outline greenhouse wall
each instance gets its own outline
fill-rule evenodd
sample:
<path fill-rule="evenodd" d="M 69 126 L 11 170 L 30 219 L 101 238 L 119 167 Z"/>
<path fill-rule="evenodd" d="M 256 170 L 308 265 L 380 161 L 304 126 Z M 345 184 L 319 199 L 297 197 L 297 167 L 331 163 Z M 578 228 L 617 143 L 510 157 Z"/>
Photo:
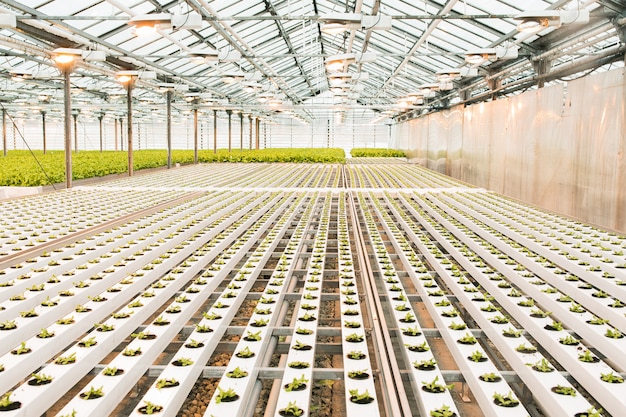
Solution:
<path fill-rule="evenodd" d="M 353 147 L 366 148 L 388 148 L 390 140 L 389 126 L 384 124 L 370 124 L 375 116 L 373 111 L 371 117 L 353 117 L 349 115 L 343 120 L 337 120 L 330 110 L 328 117 L 317 117 L 307 124 L 290 117 L 276 117 L 272 120 L 262 119 L 260 124 L 259 141 L 260 148 L 275 148 L 334 147 L 343 148 L 347 155 Z M 38 111 L 27 114 L 10 114 L 7 118 L 7 149 L 43 149 L 43 139 L 42 118 Z M 167 148 L 166 126 L 165 122 L 156 118 L 135 116 L 133 126 L 133 148 L 137 150 L 146 149 L 163 149 Z M 80 114 L 78 118 L 78 150 L 99 150 L 100 144 L 99 122 L 92 114 Z M 127 127 L 124 115 L 120 122 L 108 117 L 103 118 L 103 150 L 121 150 L 127 148 Z M 172 145 L 174 149 L 194 149 L 194 126 L 192 113 L 175 117 L 172 126 Z M 233 114 L 231 121 L 231 149 L 250 149 L 250 119 L 246 116 L 243 120 L 243 128 L 238 114 Z M 199 149 L 213 149 L 214 138 L 213 113 L 210 109 L 199 113 L 198 131 Z M 57 115 L 47 115 L 46 120 L 47 150 L 63 150 L 63 120 Z M 218 111 L 217 148 L 228 148 L 228 119 L 225 112 Z M 255 146 L 256 132 L 253 118 L 252 147 Z M 75 137 L 72 131 L 72 146 L 75 147 Z"/>
<path fill-rule="evenodd" d="M 393 134 L 393 146 L 407 151 L 412 161 L 469 183 L 605 227 L 626 232 L 626 165 L 623 154 L 626 149 L 626 111 L 623 103 L 626 94 L 624 68 L 574 80 L 564 85 L 556 85 L 524 93 L 516 96 L 464 107 L 459 106 L 396 125 Z"/>

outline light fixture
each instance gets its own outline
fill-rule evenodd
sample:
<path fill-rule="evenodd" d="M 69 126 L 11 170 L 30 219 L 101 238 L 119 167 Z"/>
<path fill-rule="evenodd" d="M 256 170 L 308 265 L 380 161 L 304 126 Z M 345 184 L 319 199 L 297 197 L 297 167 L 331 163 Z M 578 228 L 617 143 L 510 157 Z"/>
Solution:
<path fill-rule="evenodd" d="M 122 71 L 118 71 L 115 75 L 116 81 L 126 86 L 132 86 L 138 77 L 139 75 L 139 71 L 133 70 L 126 70 Z"/>
<path fill-rule="evenodd" d="M 67 67 L 72 68 L 79 59 L 81 59 L 83 51 L 79 49 L 69 48 L 57 48 L 52 52 L 52 56 L 55 63 L 62 70 Z"/>
<path fill-rule="evenodd" d="M 589 11 L 586 9 L 578 9 L 574 10 L 555 10 L 529 11 L 523 12 L 513 18 L 520 21 L 517 26 L 518 31 L 531 34 L 535 34 L 549 27 L 559 28 L 561 25 L 574 24 L 583 24 L 589 22 Z"/>
<path fill-rule="evenodd" d="M 344 70 L 345 66 L 355 62 L 355 54 L 351 53 L 344 54 L 338 54 L 327 57 L 325 61 L 326 69 L 330 72 L 339 72 Z"/>
<path fill-rule="evenodd" d="M 237 62 L 241 60 L 241 54 L 239 51 L 230 49 L 219 50 L 202 48 L 200 49 L 196 48 L 189 52 L 189 56 L 194 63 L 200 64 L 213 61 L 226 62 Z"/>
<path fill-rule="evenodd" d="M 340 34 L 348 30 L 357 30 L 361 29 L 368 30 L 387 30 L 391 29 L 391 16 L 381 15 L 381 14 L 372 16 L 353 13 L 347 13 L 333 12 L 321 16 L 317 19 L 321 23 L 320 30 L 325 33 L 333 35 Z"/>
<path fill-rule="evenodd" d="M 465 61 L 472 65 L 479 65 L 487 61 L 492 61 L 496 60 L 496 52 L 495 48 L 482 48 L 484 49 L 470 50 L 465 53 Z"/>
<path fill-rule="evenodd" d="M 153 14 L 146 14 L 134 16 L 128 21 L 128 24 L 134 27 L 134 31 L 137 36 L 146 36 L 155 33 L 157 30 L 171 28 L 176 30 L 181 29 L 202 29 L 202 16 L 195 13 L 191 13 L 183 15 L 174 15 L 167 13 L 155 13 Z"/>

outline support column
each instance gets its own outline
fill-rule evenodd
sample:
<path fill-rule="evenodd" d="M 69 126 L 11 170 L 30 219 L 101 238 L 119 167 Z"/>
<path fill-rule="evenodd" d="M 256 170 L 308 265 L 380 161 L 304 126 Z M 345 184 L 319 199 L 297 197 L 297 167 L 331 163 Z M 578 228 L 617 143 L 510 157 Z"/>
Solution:
<path fill-rule="evenodd" d="M 240 113 L 240 151 L 243 151 L 243 120 L 244 118 L 243 113 Z"/>
<path fill-rule="evenodd" d="M 249 115 L 249 149 L 252 150 L 253 146 L 253 120 L 252 115 Z"/>
<path fill-rule="evenodd" d="M 98 115 L 99 125 L 99 133 L 100 151 L 102 154 L 103 150 L 103 122 L 104 114 L 100 114 Z"/>
<path fill-rule="evenodd" d="M 120 150 L 123 151 L 124 151 L 124 146 L 123 127 L 123 120 L 120 116 L 119 120 L 120 136 Z"/>
<path fill-rule="evenodd" d="M 171 136 L 172 132 L 171 109 L 172 96 L 173 94 L 172 90 L 168 89 L 166 93 L 166 100 L 167 108 L 166 106 L 167 116 L 167 168 L 171 170 L 172 164 L 172 140 Z"/>
<path fill-rule="evenodd" d="M 228 152 L 231 153 L 232 147 L 232 110 L 226 110 L 228 117 Z"/>
<path fill-rule="evenodd" d="M 114 142 L 115 140 L 114 146 L 114 150 L 117 151 L 118 151 L 118 143 L 119 139 L 118 130 L 118 121 L 117 117 L 114 117 Z"/>
<path fill-rule="evenodd" d="M 258 150 L 259 150 L 260 142 L 260 121 L 258 117 L 256 119 L 256 144 L 255 149 Z"/>
<path fill-rule="evenodd" d="M 42 130 L 43 150 L 43 154 L 46 154 L 47 149 L 47 145 L 46 126 L 46 112 L 42 110 L 41 112 L 42 120 Z"/>
<path fill-rule="evenodd" d="M 545 84 L 546 78 L 550 71 L 551 67 L 552 61 L 547 59 L 541 59 L 537 61 L 532 61 L 535 71 L 537 75 L 537 88 L 543 88 Z"/>
<path fill-rule="evenodd" d="M 3 129 L 2 133 L 3 151 L 3 155 L 7 157 L 7 133 L 6 118 L 7 114 L 6 109 L 2 108 L 2 125 Z"/>
<path fill-rule="evenodd" d="M 214 132 L 214 154 L 217 154 L 217 110 L 215 109 L 213 110 Z"/>
<path fill-rule="evenodd" d="M 198 107 L 194 108 L 194 164 L 198 164 L 198 140 L 199 136 L 198 123 Z"/>
<path fill-rule="evenodd" d="M 64 137 L 65 159 L 65 166 L 66 188 L 72 188 L 72 167 L 71 132 L 71 101 L 70 68 L 63 70 L 64 80 Z"/>
<path fill-rule="evenodd" d="M 132 120 L 132 83 L 130 83 L 126 86 L 127 90 L 127 118 L 128 152 L 128 175 L 132 177 L 134 168 L 133 165 L 133 148 L 132 139 L 133 135 Z"/>
<path fill-rule="evenodd" d="M 77 154 L 79 149 L 78 144 L 78 128 L 77 124 L 78 112 L 76 112 L 72 114 L 74 121 L 74 149 Z"/>

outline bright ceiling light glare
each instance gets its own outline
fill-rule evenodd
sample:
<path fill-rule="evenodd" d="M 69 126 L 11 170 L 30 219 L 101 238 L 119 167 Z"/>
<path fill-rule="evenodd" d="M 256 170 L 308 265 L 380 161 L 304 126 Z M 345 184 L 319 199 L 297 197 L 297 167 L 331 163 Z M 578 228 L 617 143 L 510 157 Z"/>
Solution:
<path fill-rule="evenodd" d="M 116 80 L 122 84 L 126 84 L 130 82 L 132 80 L 132 76 L 123 74 L 116 77 Z"/>
<path fill-rule="evenodd" d="M 335 72 L 342 71 L 344 67 L 344 62 L 340 60 L 333 60 L 335 61 L 331 61 L 327 62 L 326 67 L 329 72 Z"/>
<path fill-rule="evenodd" d="M 517 30 L 523 33 L 535 34 L 550 26 L 547 18 L 537 18 L 539 19 L 525 20 L 521 22 L 517 25 Z"/>
<path fill-rule="evenodd" d="M 471 54 L 466 54 L 465 56 L 465 60 L 468 64 L 473 65 L 480 65 L 485 62 L 489 59 L 487 54 L 477 53 L 473 53 Z"/>
<path fill-rule="evenodd" d="M 81 57 L 83 51 L 79 49 L 67 48 L 56 48 L 52 53 L 52 57 L 56 65 L 61 69 L 72 69 L 75 64 Z"/>
<path fill-rule="evenodd" d="M 148 37 L 153 35 L 156 34 L 157 30 L 157 25 L 143 24 L 142 25 L 138 25 L 134 27 L 134 34 L 139 37 Z"/>

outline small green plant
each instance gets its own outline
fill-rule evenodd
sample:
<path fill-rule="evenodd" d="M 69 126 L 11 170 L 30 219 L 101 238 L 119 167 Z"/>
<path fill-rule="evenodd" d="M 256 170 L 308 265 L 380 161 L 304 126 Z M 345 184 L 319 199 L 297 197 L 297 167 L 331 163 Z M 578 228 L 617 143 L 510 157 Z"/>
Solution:
<path fill-rule="evenodd" d="M 496 404 L 503 407 L 514 407 L 518 405 L 519 405 L 519 401 L 513 397 L 512 391 L 508 391 L 510 392 L 505 396 L 499 393 L 494 393 L 493 397 Z"/>
<path fill-rule="evenodd" d="M 350 400 L 352 402 L 359 404 L 365 404 L 370 403 L 375 400 L 374 399 L 369 393 L 367 389 L 362 393 L 357 390 L 359 389 L 351 389 L 353 390 L 349 390 Z"/>
<path fill-rule="evenodd" d="M 360 328 L 361 326 L 360 322 L 356 321 L 344 321 L 344 326 L 350 328 Z"/>
<path fill-rule="evenodd" d="M 401 329 L 404 335 L 411 336 L 417 336 L 421 335 L 421 332 L 419 327 L 418 326 L 414 326 L 414 327 L 403 328 Z"/>
<path fill-rule="evenodd" d="M 105 395 L 102 389 L 103 387 L 96 388 L 92 386 L 91 386 L 89 390 L 82 393 L 80 395 L 81 398 L 86 400 L 99 398 Z"/>
<path fill-rule="evenodd" d="M 590 350 L 587 350 L 583 353 L 578 355 L 578 360 L 585 362 L 592 363 L 597 362 L 600 360 L 592 354 Z"/>
<path fill-rule="evenodd" d="M 577 345 L 581 342 L 579 340 L 575 338 L 570 335 L 568 335 L 564 337 L 559 339 L 559 342 L 564 345 L 575 346 L 573 345 Z"/>
<path fill-rule="evenodd" d="M 480 375 L 480 379 L 486 382 L 497 382 L 501 380 L 501 377 L 495 373 L 491 372 L 492 373 L 487 373 Z"/>
<path fill-rule="evenodd" d="M 472 335 L 468 333 L 466 333 L 465 336 L 461 337 L 456 341 L 462 344 L 473 344 L 477 343 L 477 342 L 476 338 Z"/>
<path fill-rule="evenodd" d="M 36 385 L 43 385 L 48 383 L 52 381 L 53 379 L 54 378 L 49 375 L 47 375 L 42 373 L 36 374 L 38 373 L 33 373 L 32 375 L 33 379 L 34 380 Z"/>
<path fill-rule="evenodd" d="M 145 414 L 151 415 L 159 412 L 162 411 L 163 407 L 159 405 L 157 405 L 149 401 L 144 401 L 144 406 L 140 407 L 139 411 Z"/>
<path fill-rule="evenodd" d="M 347 342 L 358 343 L 356 342 L 361 342 L 364 340 L 364 336 L 356 333 L 352 333 L 352 334 L 347 335 L 345 339 Z"/>
<path fill-rule="evenodd" d="M 429 392 L 434 393 L 441 393 L 445 392 L 446 389 L 450 389 L 454 386 L 452 385 L 447 385 L 438 383 L 439 376 L 437 376 L 430 382 L 428 382 L 422 381 L 422 389 Z"/>
<path fill-rule="evenodd" d="M 115 326 L 104 323 L 100 324 L 96 323 L 94 326 L 96 330 L 102 332 L 106 332 L 113 331 L 115 328 Z"/>
<path fill-rule="evenodd" d="M 195 327 L 195 331 L 199 333 L 208 333 L 213 331 L 209 326 L 200 324 L 196 324 Z"/>
<path fill-rule="evenodd" d="M 134 349 L 126 347 L 122 353 L 125 357 L 126 356 L 132 357 L 141 355 L 142 351 L 141 352 L 141 347 Z"/>
<path fill-rule="evenodd" d="M 455 317 L 459 316 L 459 312 L 456 308 L 452 308 L 454 309 L 443 311 L 441 314 L 442 316 L 447 317 Z"/>
<path fill-rule="evenodd" d="M 184 345 L 185 347 L 190 348 L 199 348 L 204 346 L 204 343 L 200 341 L 193 339 L 192 339 Z"/>
<path fill-rule="evenodd" d="M 190 358 L 182 357 L 177 359 L 173 362 L 176 366 L 189 366 L 193 364 L 194 362 Z"/>
<path fill-rule="evenodd" d="M 526 299 L 528 300 L 524 300 L 517 303 L 518 306 L 525 307 L 533 307 L 535 304 L 533 299 Z"/>
<path fill-rule="evenodd" d="M 95 337 L 91 337 L 91 338 L 81 340 L 79 343 L 79 346 L 87 348 L 94 346 L 97 344 L 96 338 Z"/>
<path fill-rule="evenodd" d="M 289 363 L 288 362 L 288 366 L 291 368 L 298 369 L 304 369 L 310 367 L 310 365 L 308 362 L 294 361 Z"/>
<path fill-rule="evenodd" d="M 258 318 L 260 319 L 257 319 L 251 324 L 255 327 L 263 327 L 267 325 L 269 321 L 270 320 Z"/>
<path fill-rule="evenodd" d="M 285 385 L 285 391 L 289 392 L 294 391 L 302 390 L 302 389 L 306 388 L 306 384 L 310 381 L 309 380 L 305 378 L 304 374 L 299 378 L 293 378 L 293 380 L 289 383 Z"/>
<path fill-rule="evenodd" d="M 5 395 L 0 398 L 0 408 L 5 409 L 10 409 L 11 406 L 16 403 L 10 399 L 12 392 L 7 392 Z"/>
<path fill-rule="evenodd" d="M 236 353 L 236 356 L 240 358 L 250 358 L 254 356 L 255 355 L 254 352 L 251 351 L 247 345 L 245 348 Z"/>
<path fill-rule="evenodd" d="M 414 367 L 421 370 L 430 370 L 435 369 L 437 363 L 435 359 L 431 358 L 432 359 L 428 359 L 419 361 L 414 361 L 413 364 Z"/>
<path fill-rule="evenodd" d="M 522 343 L 515 348 L 516 350 L 517 351 L 521 353 L 533 353 L 537 351 L 536 347 Z"/>
<path fill-rule="evenodd" d="M 543 318 L 547 317 L 552 313 L 550 312 L 544 312 L 543 310 L 539 309 L 532 309 L 531 311 L 531 315 L 532 317 Z"/>
<path fill-rule="evenodd" d="M 30 348 L 26 346 L 26 342 L 23 341 L 18 348 L 15 349 L 10 352 L 15 355 L 19 355 L 26 354 L 31 352 L 31 350 Z"/>
<path fill-rule="evenodd" d="M 365 358 L 366 356 L 363 352 L 359 351 L 349 351 L 346 356 L 351 359 L 356 360 L 360 360 Z"/>
<path fill-rule="evenodd" d="M 429 412 L 430 417 L 452 417 L 456 415 L 449 407 L 448 405 L 442 405 L 440 408 L 431 410 Z"/>
<path fill-rule="evenodd" d="M 15 321 L 13 320 L 7 320 L 7 321 L 0 323 L 0 330 L 12 330 L 17 328 L 17 325 Z"/>
<path fill-rule="evenodd" d="M 64 365 L 71 364 L 76 362 L 76 353 L 73 353 L 67 356 L 60 356 L 56 358 L 54 362 L 55 364 Z"/>
<path fill-rule="evenodd" d="M 247 331 L 246 335 L 244 338 L 244 340 L 249 341 L 260 341 L 261 339 L 261 331 L 255 332 L 254 334 L 253 332 Z"/>
<path fill-rule="evenodd" d="M 279 411 L 281 415 L 286 416 L 290 416 L 297 417 L 301 416 L 304 412 L 304 410 L 297 406 L 295 401 L 288 403 L 287 407 L 284 408 Z"/>
<path fill-rule="evenodd" d="M 121 370 L 116 367 L 106 367 L 103 371 L 102 373 L 107 376 L 117 376 L 120 372 Z"/>
<path fill-rule="evenodd" d="M 230 387 L 227 391 L 218 386 L 217 388 L 218 392 L 218 393 L 215 398 L 216 403 L 218 404 L 222 402 L 228 402 L 236 400 L 239 398 L 238 394 L 231 388 Z"/>
<path fill-rule="evenodd" d="M 562 323 L 555 321 L 552 322 L 552 323 L 545 326 L 545 327 L 547 330 L 558 331 L 562 331 L 563 329 Z"/>
<path fill-rule="evenodd" d="M 424 342 L 418 345 L 404 345 L 410 350 L 416 352 L 425 352 L 429 350 L 431 350 L 430 349 L 426 341 L 424 341 Z"/>
<path fill-rule="evenodd" d="M 176 379 L 172 378 L 163 378 L 165 379 L 160 379 L 156 381 L 156 388 L 159 389 L 170 387 L 173 387 L 179 385 L 179 383 Z"/>
<path fill-rule="evenodd" d="M 605 374 L 601 374 L 601 380 L 605 382 L 612 383 L 623 383 L 624 381 L 623 377 L 619 376 L 621 375 L 616 375 L 612 372 L 610 372 Z"/>
<path fill-rule="evenodd" d="M 569 311 L 576 313 L 584 313 L 586 310 L 579 304 L 574 303 L 570 306 Z"/>
<path fill-rule="evenodd" d="M 231 371 L 226 373 L 226 376 L 230 378 L 243 378 L 248 376 L 248 372 L 243 370 L 239 367 L 237 367 Z"/>
<path fill-rule="evenodd" d="M 545 373 L 554 371 L 554 369 L 545 358 L 542 358 L 541 360 L 532 365 L 533 369 L 539 372 L 543 372 Z"/>
<path fill-rule="evenodd" d="M 296 340 L 293 346 L 293 349 L 298 350 L 309 350 L 313 348 L 309 345 Z"/>
<path fill-rule="evenodd" d="M 369 377 L 369 375 L 367 372 L 367 370 L 356 370 L 352 371 L 349 371 L 348 373 L 348 377 L 352 379 L 365 379 Z"/>
<path fill-rule="evenodd" d="M 474 362 L 483 362 L 488 360 L 488 358 L 484 356 L 482 352 L 478 350 L 476 350 L 467 358 Z"/>
<path fill-rule="evenodd" d="M 558 394 L 572 396 L 576 396 L 577 392 L 573 387 L 558 385 L 557 386 L 552 388 L 552 391 Z"/>
<path fill-rule="evenodd" d="M 619 339 L 624 337 L 620 331 L 618 329 L 608 328 L 606 332 L 605 333 L 605 337 L 615 339 Z"/>
<path fill-rule="evenodd" d="M 48 329 L 42 328 L 40 332 L 37 336 L 39 338 L 49 338 L 54 337 L 55 334 L 54 331 L 49 331 Z"/>
<path fill-rule="evenodd" d="M 493 317 L 492 317 L 490 321 L 493 323 L 498 324 L 504 324 L 509 323 L 509 319 L 506 317 L 501 315 L 497 315 Z"/>
<path fill-rule="evenodd" d="M 467 328 L 466 324 L 464 323 L 457 323 L 453 321 L 452 321 L 450 325 L 448 327 L 453 330 L 463 330 Z"/>

